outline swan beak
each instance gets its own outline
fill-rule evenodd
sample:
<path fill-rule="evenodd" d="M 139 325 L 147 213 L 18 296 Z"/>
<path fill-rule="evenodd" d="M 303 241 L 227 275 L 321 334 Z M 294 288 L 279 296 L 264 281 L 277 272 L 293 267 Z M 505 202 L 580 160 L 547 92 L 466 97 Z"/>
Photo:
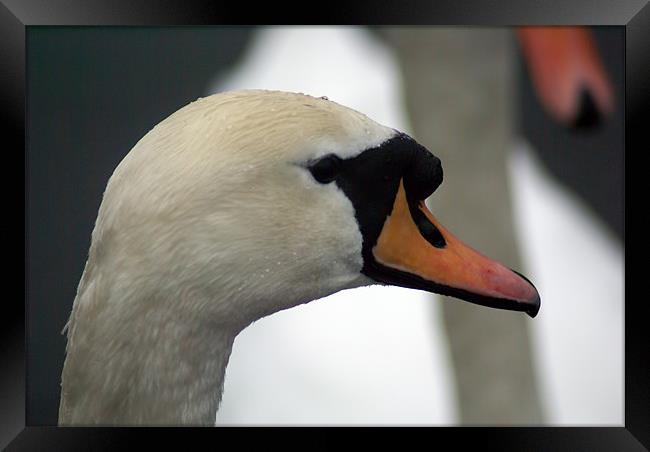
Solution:
<path fill-rule="evenodd" d="M 536 317 L 541 305 L 539 293 L 529 280 L 499 263 L 484 256 L 459 240 L 442 226 L 433 216 L 423 201 L 409 203 L 404 187 L 401 181 L 391 214 L 386 220 L 372 252 L 374 259 L 373 268 L 369 269 L 369 275 L 381 282 L 448 295 L 474 303 L 495 308 L 525 312 L 532 317 Z"/>
<path fill-rule="evenodd" d="M 575 129 L 584 129 L 596 127 L 602 123 L 605 117 L 611 114 L 614 108 L 614 89 L 610 78 L 601 59 L 595 39 L 588 27 L 518 27 L 517 34 L 535 91 L 541 103 L 554 119 Z"/>

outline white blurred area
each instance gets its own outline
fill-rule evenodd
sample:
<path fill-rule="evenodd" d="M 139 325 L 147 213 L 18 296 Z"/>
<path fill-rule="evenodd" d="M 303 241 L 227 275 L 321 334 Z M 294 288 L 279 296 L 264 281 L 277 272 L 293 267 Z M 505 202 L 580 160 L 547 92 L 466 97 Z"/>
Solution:
<path fill-rule="evenodd" d="M 553 182 L 545 173 L 525 142 L 517 144 L 509 165 L 516 224 L 519 242 L 528 272 L 542 296 L 542 309 L 539 316 L 530 323 L 536 366 L 541 386 L 541 398 L 550 424 L 563 425 L 624 425 L 624 267 L 623 252 L 619 244 L 577 198 Z"/>
<path fill-rule="evenodd" d="M 453 425 L 459 423 L 452 370 L 439 305 L 430 294 L 402 288 L 374 286 L 340 292 L 329 297 L 261 319 L 237 336 L 227 370 L 223 400 L 217 415 L 217 425 Z M 516 223 L 527 274 L 542 294 L 542 311 L 532 323 L 532 340 L 546 424 L 554 425 L 623 425 L 623 251 L 584 207 L 545 175 L 524 142 L 514 147 L 510 168 Z M 276 27 L 259 30 L 240 64 L 226 77 L 214 81 L 207 94 L 233 89 L 280 89 L 324 97 L 362 112 L 381 123 L 409 133 L 410 127 L 402 96 L 399 66 L 390 49 L 362 27 Z"/>

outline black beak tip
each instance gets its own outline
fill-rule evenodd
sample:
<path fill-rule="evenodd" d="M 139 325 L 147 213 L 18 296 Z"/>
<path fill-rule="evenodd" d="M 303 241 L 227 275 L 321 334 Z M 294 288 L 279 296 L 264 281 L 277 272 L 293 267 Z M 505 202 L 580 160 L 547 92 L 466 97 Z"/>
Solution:
<path fill-rule="evenodd" d="M 541 298 L 536 288 L 532 282 L 526 277 L 522 274 L 517 271 L 510 269 L 531 285 L 535 290 L 535 298 L 528 301 L 522 303 L 524 307 L 523 311 L 527 313 L 531 318 L 535 318 L 537 315 L 541 307 Z"/>
<path fill-rule="evenodd" d="M 536 296 L 536 297 L 536 298 L 527 303 L 525 312 L 532 318 L 536 317 L 541 307 L 541 299 L 538 292 Z"/>

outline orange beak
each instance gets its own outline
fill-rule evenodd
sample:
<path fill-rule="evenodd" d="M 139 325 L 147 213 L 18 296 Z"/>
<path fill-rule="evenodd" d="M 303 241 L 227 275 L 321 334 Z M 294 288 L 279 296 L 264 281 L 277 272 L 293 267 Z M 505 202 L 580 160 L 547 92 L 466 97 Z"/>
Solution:
<path fill-rule="evenodd" d="M 501 264 L 484 256 L 459 240 L 442 226 L 433 216 L 421 200 L 416 207 L 409 205 L 402 180 L 391 213 L 386 220 L 372 252 L 377 265 L 373 272 L 373 277 L 386 283 L 421 289 L 452 296 L 475 303 L 496 308 L 523 311 L 534 317 L 540 309 L 540 297 L 535 287 L 524 277 Z M 440 242 L 433 242 L 422 234 L 423 228 L 435 231 Z M 413 209 L 419 209 L 418 220 L 414 220 Z"/>
<path fill-rule="evenodd" d="M 612 85 L 599 54 L 594 37 L 587 27 L 518 27 L 517 33 L 536 93 L 543 106 L 557 121 L 577 127 L 588 127 L 597 124 L 600 118 L 610 114 L 614 107 L 614 93 Z"/>

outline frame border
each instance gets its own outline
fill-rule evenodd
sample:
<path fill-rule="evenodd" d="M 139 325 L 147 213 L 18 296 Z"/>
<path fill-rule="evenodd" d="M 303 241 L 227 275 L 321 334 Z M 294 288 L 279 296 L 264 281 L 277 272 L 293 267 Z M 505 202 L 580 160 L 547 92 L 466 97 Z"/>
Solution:
<path fill-rule="evenodd" d="M 595 4 L 587 0 L 537 2 L 533 0 L 494 3 L 489 0 L 476 0 L 471 2 L 437 1 L 413 1 L 408 3 L 360 2 L 339 7 L 328 6 L 327 11 L 283 9 L 276 5 L 255 7 L 257 16 L 251 15 L 251 9 L 202 0 L 187 5 L 179 1 L 161 0 L 155 4 L 120 0 L 3 0 L 0 4 L 0 44 L 4 62 L 0 65 L 1 121 L 6 137 L 11 137 L 16 153 L 24 152 L 25 162 L 25 297 L 22 302 L 11 298 L 0 336 L 0 359 L 3 365 L 0 381 L 0 447 L 8 446 L 8 450 L 37 450 L 47 444 L 48 450 L 109 450 L 131 446 L 135 438 L 168 445 L 173 438 L 183 445 L 196 434 L 207 435 L 216 429 L 172 428 L 66 428 L 25 426 L 26 366 L 25 311 L 28 300 L 28 264 L 29 238 L 26 233 L 29 215 L 26 111 L 26 27 L 42 25 L 77 25 L 86 26 L 109 25 L 136 26 L 220 25 L 230 23 L 287 23 L 287 11 L 306 14 L 293 22 L 332 24 L 355 24 L 359 23 L 392 24 L 496 26 L 529 25 L 625 25 L 625 147 L 649 150 L 647 137 L 643 142 L 643 112 L 647 113 L 650 89 L 650 7 L 647 0 L 602 0 Z M 650 446 L 650 371 L 643 352 L 647 351 L 648 335 L 640 303 L 625 303 L 625 427 L 510 427 L 506 428 L 470 427 L 419 429 L 441 441 L 451 441 L 462 446 L 494 444 L 501 450 L 643 450 Z M 378 429 L 373 429 L 372 436 L 383 437 Z M 340 14 L 337 18 L 330 14 L 333 10 Z M 301 428 L 311 433 L 315 428 Z"/>

